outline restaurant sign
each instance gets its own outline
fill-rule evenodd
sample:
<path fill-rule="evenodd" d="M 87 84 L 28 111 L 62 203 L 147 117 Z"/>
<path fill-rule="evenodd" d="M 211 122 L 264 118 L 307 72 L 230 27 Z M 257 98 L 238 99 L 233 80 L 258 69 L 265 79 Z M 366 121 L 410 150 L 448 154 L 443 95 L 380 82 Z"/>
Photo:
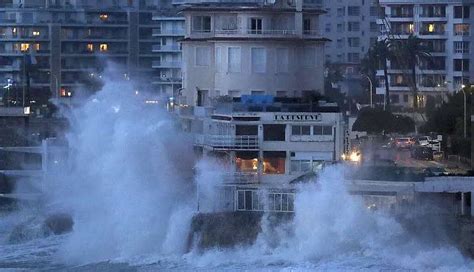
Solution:
<path fill-rule="evenodd" d="M 274 119 L 276 121 L 299 121 L 303 122 L 308 121 L 320 121 L 321 119 L 321 115 L 319 114 L 275 114 Z"/>

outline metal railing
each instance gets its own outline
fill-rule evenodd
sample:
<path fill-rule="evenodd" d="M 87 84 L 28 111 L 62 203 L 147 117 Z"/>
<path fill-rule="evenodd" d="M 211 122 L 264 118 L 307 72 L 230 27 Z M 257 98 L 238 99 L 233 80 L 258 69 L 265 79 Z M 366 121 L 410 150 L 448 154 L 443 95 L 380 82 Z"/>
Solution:
<path fill-rule="evenodd" d="M 153 29 L 152 31 L 152 35 L 180 35 L 184 36 L 185 32 L 184 29 L 173 29 L 169 30 L 165 29 Z"/>
<path fill-rule="evenodd" d="M 181 49 L 179 45 L 153 45 L 152 47 L 152 51 L 180 51 Z"/>
<path fill-rule="evenodd" d="M 298 32 L 293 29 L 286 29 L 278 30 L 272 29 L 268 30 L 260 29 L 226 29 L 228 30 L 220 29 L 211 31 L 209 30 L 203 30 L 201 31 L 193 30 L 190 35 L 204 36 L 208 37 L 217 36 L 217 37 L 221 36 L 238 36 L 253 37 L 257 36 L 270 37 L 298 37 Z M 311 36 L 320 37 L 319 31 L 303 31 L 302 35 L 305 37 Z"/>
<path fill-rule="evenodd" d="M 243 150 L 255 150 L 259 148 L 259 141 L 257 135 L 242 135 L 238 136 L 228 135 L 207 135 L 204 144 L 212 147 L 215 149 L 220 149 Z"/>
<path fill-rule="evenodd" d="M 255 184 L 259 182 L 258 175 L 258 173 L 248 172 L 237 172 L 225 175 L 224 176 L 223 181 L 224 183 L 243 184 Z"/>

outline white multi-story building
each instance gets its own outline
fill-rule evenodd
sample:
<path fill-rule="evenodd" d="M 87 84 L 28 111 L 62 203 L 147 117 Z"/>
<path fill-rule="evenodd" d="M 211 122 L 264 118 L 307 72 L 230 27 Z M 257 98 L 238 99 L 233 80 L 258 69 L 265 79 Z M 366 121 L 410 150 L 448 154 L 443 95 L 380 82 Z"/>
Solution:
<path fill-rule="evenodd" d="M 473 63 L 471 27 L 474 15 L 470 10 L 474 10 L 474 2 L 459 0 L 432 1 L 426 0 L 414 0 L 410 1 L 400 0 L 380 0 L 380 4 L 384 10 L 385 18 L 378 21 L 385 29 L 379 38 L 406 39 L 411 33 L 422 39 L 431 52 L 430 60 L 422 62 L 416 69 L 416 83 L 419 91 L 418 104 L 424 106 L 429 96 L 438 101 L 442 100 L 446 93 L 459 91 L 463 84 L 467 84 L 474 79 L 474 67 L 469 63 Z M 410 74 L 398 67 L 396 59 L 389 63 L 390 98 L 392 105 L 413 106 L 413 96 L 410 85 Z M 383 75 L 383 71 L 377 71 L 378 81 L 377 94 L 385 94 Z"/>
<path fill-rule="evenodd" d="M 320 6 L 298 0 L 294 2 L 288 1 L 278 1 L 270 5 L 268 1 L 259 1 L 249 4 L 209 3 L 184 6 L 182 12 L 186 21 L 186 34 L 182 42 L 183 56 L 183 88 L 181 103 L 193 106 L 203 106 L 208 105 L 212 97 L 224 96 L 239 97 L 246 94 L 268 94 L 281 97 L 287 96 L 291 97 L 324 92 L 324 42 L 328 41 L 319 34 L 319 16 L 323 13 Z"/>
<path fill-rule="evenodd" d="M 153 29 L 153 37 L 157 38 L 157 43 L 153 45 L 153 52 L 158 54 L 159 58 L 154 61 L 152 65 L 154 69 L 158 71 L 158 76 L 154 77 L 152 82 L 160 93 L 167 96 L 175 97 L 182 86 L 181 61 L 181 47 L 178 41 L 184 38 L 184 17 L 177 16 L 177 11 L 167 11 L 154 13 L 153 20 L 157 22 L 157 28 Z"/>
<path fill-rule="evenodd" d="M 344 151 L 345 126 L 343 116 L 336 104 L 325 103 L 321 101 L 310 103 L 288 98 L 274 98 L 270 96 L 244 96 L 238 101 L 217 104 L 213 112 L 200 118 L 201 126 L 197 134 L 196 146 L 200 148 L 205 156 L 218 160 L 224 173 L 219 187 L 224 195 L 221 200 L 211 203 L 214 209 L 242 210 L 259 211 L 265 210 L 278 211 L 292 211 L 292 196 L 295 184 L 301 181 L 308 181 L 326 165 L 339 161 Z M 278 205 L 263 203 L 268 198 L 272 199 L 276 197 Z M 198 128 L 189 125 L 190 130 Z M 218 170 L 215 177 L 219 177 Z"/>

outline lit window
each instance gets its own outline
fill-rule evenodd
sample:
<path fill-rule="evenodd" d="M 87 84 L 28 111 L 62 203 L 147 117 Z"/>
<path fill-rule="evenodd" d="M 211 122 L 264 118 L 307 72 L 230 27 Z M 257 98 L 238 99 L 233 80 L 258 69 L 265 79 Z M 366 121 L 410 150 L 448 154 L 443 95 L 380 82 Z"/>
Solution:
<path fill-rule="evenodd" d="M 38 31 L 33 31 L 32 34 L 34 36 L 39 36 L 40 34 L 40 32 Z"/>
<path fill-rule="evenodd" d="M 428 31 L 430 32 L 434 32 L 435 31 L 435 27 L 434 24 L 429 24 L 428 27 Z"/>
<path fill-rule="evenodd" d="M 409 32 L 412 33 L 414 32 L 414 24 L 409 24 Z"/>
<path fill-rule="evenodd" d="M 108 14 L 100 14 L 99 17 L 101 21 L 107 21 L 108 19 Z"/>
<path fill-rule="evenodd" d="M 38 43 L 34 45 L 35 50 L 38 51 L 40 50 L 40 44 Z"/>
<path fill-rule="evenodd" d="M 94 51 L 94 45 L 92 44 L 87 44 L 87 51 L 92 52 Z"/>
<path fill-rule="evenodd" d="M 100 44 L 100 47 L 99 48 L 101 52 L 105 52 L 108 51 L 108 44 Z"/>
<path fill-rule="evenodd" d="M 26 43 L 22 43 L 20 47 L 20 50 L 23 52 L 28 51 L 30 46 L 30 44 Z"/>
<path fill-rule="evenodd" d="M 12 28 L 12 32 L 13 36 L 16 36 L 17 32 L 17 28 Z"/>

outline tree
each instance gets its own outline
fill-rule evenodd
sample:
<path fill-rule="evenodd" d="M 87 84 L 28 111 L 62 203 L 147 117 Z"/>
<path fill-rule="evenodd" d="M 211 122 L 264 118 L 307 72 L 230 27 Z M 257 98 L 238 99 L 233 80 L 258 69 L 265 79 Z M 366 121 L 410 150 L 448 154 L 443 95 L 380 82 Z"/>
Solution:
<path fill-rule="evenodd" d="M 415 123 L 410 117 L 398 115 L 394 115 L 388 111 L 377 108 L 372 109 L 370 108 L 365 108 L 360 111 L 356 121 L 355 122 L 352 129 L 354 131 L 365 131 L 371 134 L 376 134 L 384 132 L 386 133 L 395 132 L 403 134 L 409 133 L 414 131 L 415 127 Z"/>
<path fill-rule="evenodd" d="M 423 41 L 415 35 L 410 34 L 408 38 L 402 42 L 398 43 L 397 53 L 399 54 L 401 59 L 411 74 L 411 81 L 413 97 L 413 103 L 414 109 L 418 109 L 418 92 L 416 76 L 416 69 L 423 60 L 430 60 L 431 55 L 428 47 L 424 45 Z"/>
<path fill-rule="evenodd" d="M 392 44 L 389 39 L 386 39 L 378 41 L 373 45 L 372 49 L 373 51 L 373 56 L 377 59 L 379 64 L 381 63 L 384 71 L 385 89 L 385 100 L 386 110 L 390 112 L 390 94 L 388 76 L 388 72 L 387 61 L 391 59 L 392 57 Z"/>

